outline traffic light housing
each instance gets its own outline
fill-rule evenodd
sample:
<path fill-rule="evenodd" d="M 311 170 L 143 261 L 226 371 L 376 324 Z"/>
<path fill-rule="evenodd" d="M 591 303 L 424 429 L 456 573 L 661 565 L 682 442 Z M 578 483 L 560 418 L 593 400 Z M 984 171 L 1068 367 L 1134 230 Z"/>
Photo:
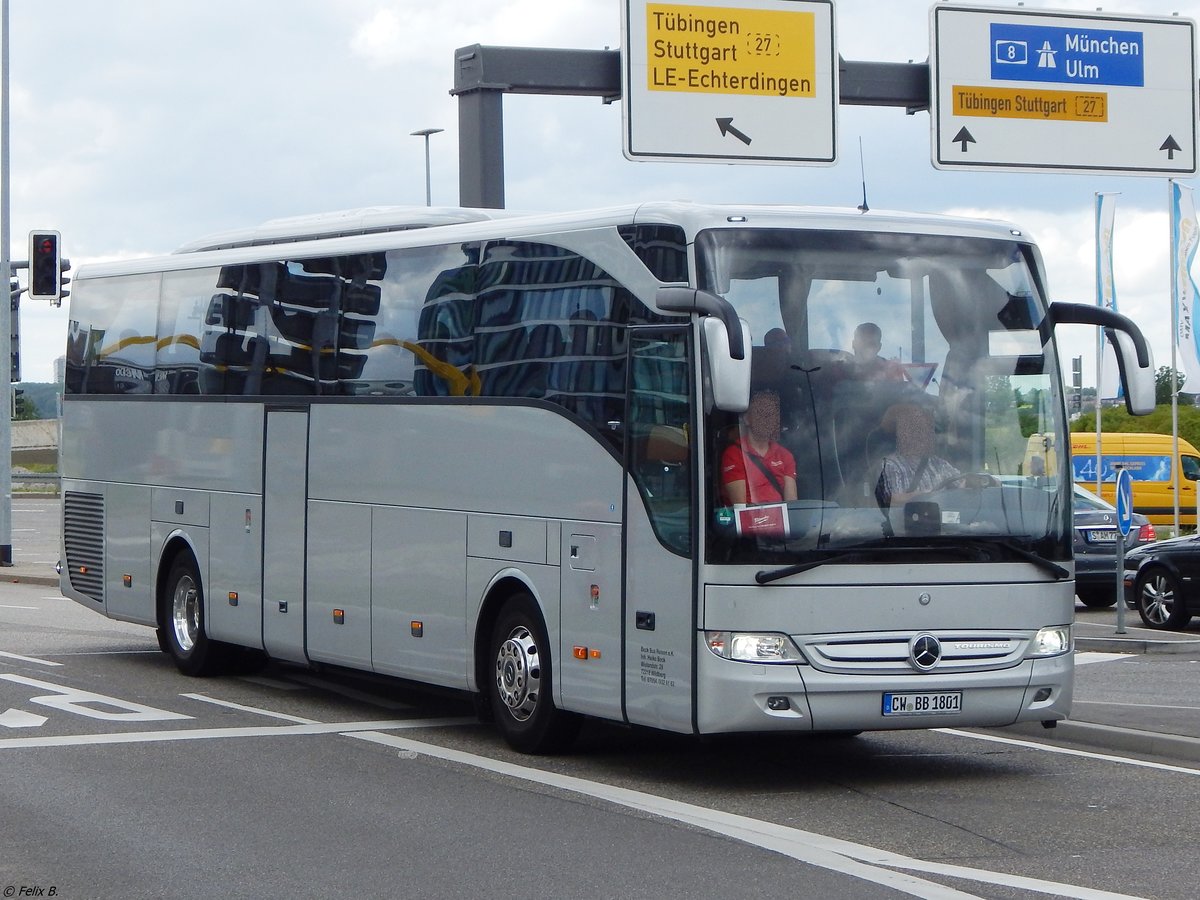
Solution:
<path fill-rule="evenodd" d="M 29 264 L 29 296 L 31 300 L 46 300 L 57 302 L 62 298 L 62 274 L 61 239 L 60 233 L 56 231 L 32 231 L 30 235 Z"/>
<path fill-rule="evenodd" d="M 10 279 L 10 305 L 11 309 L 10 328 L 10 381 L 14 383 L 21 381 L 20 362 L 20 292 L 19 285 L 16 279 Z"/>

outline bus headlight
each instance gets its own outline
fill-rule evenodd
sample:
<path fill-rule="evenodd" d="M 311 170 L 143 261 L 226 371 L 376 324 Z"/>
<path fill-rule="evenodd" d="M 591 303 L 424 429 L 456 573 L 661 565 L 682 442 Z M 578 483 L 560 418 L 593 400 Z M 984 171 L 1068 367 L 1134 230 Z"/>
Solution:
<path fill-rule="evenodd" d="M 763 664 L 802 664 L 804 659 L 796 646 L 787 635 L 774 633 L 747 633 L 720 631 L 706 631 L 706 642 L 711 652 L 720 657 L 725 659 Z"/>
<path fill-rule="evenodd" d="M 1035 636 L 1028 655 L 1034 657 L 1045 657 L 1058 655 L 1068 652 L 1072 649 L 1072 637 L 1071 626 L 1066 625 L 1062 626 L 1054 626 L 1042 628 Z"/>

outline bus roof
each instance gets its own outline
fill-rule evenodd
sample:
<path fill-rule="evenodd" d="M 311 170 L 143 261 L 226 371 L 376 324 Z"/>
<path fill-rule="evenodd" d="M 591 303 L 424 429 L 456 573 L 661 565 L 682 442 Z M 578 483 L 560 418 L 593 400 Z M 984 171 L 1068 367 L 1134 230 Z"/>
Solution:
<path fill-rule="evenodd" d="M 516 214 L 500 210 L 395 206 L 363 208 L 273 219 L 256 226 L 215 233 L 187 243 L 176 249 L 174 253 L 187 253 L 289 242 L 399 231 L 492 219 Z"/>
<path fill-rule="evenodd" d="M 266 259 L 297 259 L 496 238 L 544 237 L 569 231 L 627 224 L 669 224 L 681 226 L 689 242 L 702 230 L 717 228 L 793 228 L 858 231 L 909 232 L 1029 241 L 1021 230 L 1005 222 L 920 213 L 775 205 L 719 205 L 674 201 L 659 201 L 609 208 L 559 213 L 518 213 L 504 210 L 410 207 L 381 207 L 272 220 L 255 227 L 220 233 L 185 244 L 171 255 L 81 265 L 75 280 L 125 274 L 135 274 L 255 262 Z"/>

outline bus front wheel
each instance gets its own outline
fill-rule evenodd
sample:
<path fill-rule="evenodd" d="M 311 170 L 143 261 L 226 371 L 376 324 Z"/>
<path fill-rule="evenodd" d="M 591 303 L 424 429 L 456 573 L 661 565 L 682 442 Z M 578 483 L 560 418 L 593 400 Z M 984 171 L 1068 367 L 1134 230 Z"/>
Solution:
<path fill-rule="evenodd" d="M 204 597 L 197 567 L 194 561 L 185 553 L 176 557 L 171 566 L 165 585 L 159 639 L 181 672 L 192 677 L 216 674 L 222 667 L 224 646 L 207 638 L 204 626 Z"/>
<path fill-rule="evenodd" d="M 566 748 L 575 737 L 579 726 L 578 717 L 555 707 L 552 694 L 552 677 L 548 638 L 536 603 L 529 594 L 518 594 L 506 602 L 493 628 L 490 647 L 493 666 L 490 681 L 490 701 L 495 720 L 508 743 L 516 750 L 536 754 L 552 753 Z"/>

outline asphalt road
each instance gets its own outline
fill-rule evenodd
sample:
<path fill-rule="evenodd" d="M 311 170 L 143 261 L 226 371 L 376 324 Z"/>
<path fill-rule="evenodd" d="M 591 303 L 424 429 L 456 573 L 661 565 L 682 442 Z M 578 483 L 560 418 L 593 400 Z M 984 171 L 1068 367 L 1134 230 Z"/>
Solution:
<path fill-rule="evenodd" d="M 546 759 L 514 755 L 491 728 L 475 722 L 463 698 L 416 690 L 397 683 L 272 664 L 257 672 L 209 680 L 186 679 L 160 654 L 150 630 L 104 619 L 39 585 L 5 585 L 0 599 L 0 887 L 56 889 L 60 897 L 470 897 L 500 894 L 597 897 L 795 896 L 856 897 L 1194 896 L 1198 879 L 1200 769 L 1185 760 L 1057 746 L 1011 731 L 870 734 L 847 740 L 737 738 L 707 743 L 602 725 L 587 726 L 575 753 Z M 1176 674 L 1198 664 L 1193 659 L 1089 655 L 1079 669 L 1081 703 L 1142 696 L 1162 661 Z"/>
<path fill-rule="evenodd" d="M 673 898 L 722 894 L 751 897 L 1194 897 L 1200 878 L 1200 706 L 1194 691 L 1200 658 L 1187 642 L 1151 652 L 1077 654 L 1076 727 L 866 734 L 854 739 L 739 738 L 708 742 L 599 724 L 587 724 L 573 754 L 535 759 L 512 753 L 490 727 L 477 724 L 465 699 L 389 681 L 275 664 L 219 679 L 186 679 L 160 654 L 151 630 L 104 619 L 37 583 L 6 583 L 0 594 L 0 895 L 71 897 L 467 897 L 503 895 Z M 21 501 L 14 508 L 14 548 L 34 556 L 37 543 L 16 529 L 46 523 L 44 507 Z M 1080 630 L 1108 634 L 1115 611 L 1081 611 Z M 57 557 L 57 537 L 40 552 Z"/>

